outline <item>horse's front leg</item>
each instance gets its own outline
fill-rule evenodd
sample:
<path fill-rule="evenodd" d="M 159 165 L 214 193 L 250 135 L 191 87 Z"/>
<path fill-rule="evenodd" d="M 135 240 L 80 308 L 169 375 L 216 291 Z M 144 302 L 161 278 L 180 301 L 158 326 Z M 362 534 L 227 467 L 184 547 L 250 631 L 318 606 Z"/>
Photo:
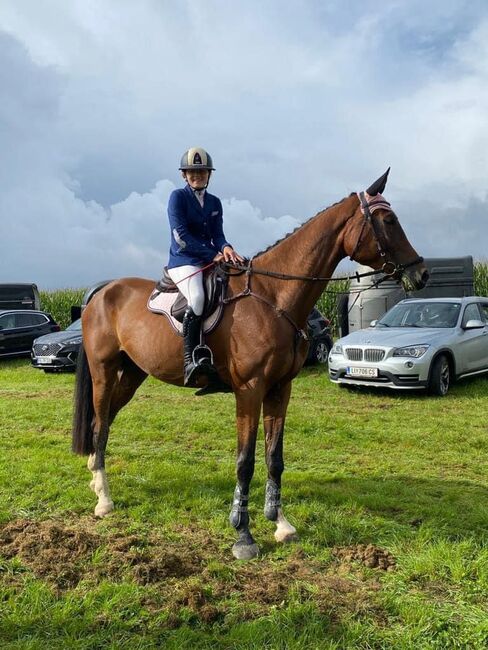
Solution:
<path fill-rule="evenodd" d="M 266 488 L 264 513 L 267 519 L 276 523 L 275 539 L 279 542 L 285 542 L 292 541 L 297 539 L 296 529 L 288 522 L 283 513 L 281 498 L 281 476 L 284 469 L 283 454 L 283 446 L 284 428 L 286 412 L 291 392 L 291 381 L 285 385 L 274 387 L 263 400 L 263 414 L 265 438 L 265 446 L 266 462 L 268 470 L 268 477 Z"/>
<path fill-rule="evenodd" d="M 237 455 L 237 484 L 235 489 L 232 507 L 229 519 L 231 524 L 237 531 L 239 536 L 232 549 L 233 554 L 237 559 L 248 560 L 256 557 L 259 553 L 259 549 L 253 538 L 249 528 L 249 520 L 248 507 L 250 483 L 254 472 L 256 440 L 262 401 L 262 397 L 255 391 L 246 390 L 241 393 L 236 393 L 237 429 L 238 438 Z"/>

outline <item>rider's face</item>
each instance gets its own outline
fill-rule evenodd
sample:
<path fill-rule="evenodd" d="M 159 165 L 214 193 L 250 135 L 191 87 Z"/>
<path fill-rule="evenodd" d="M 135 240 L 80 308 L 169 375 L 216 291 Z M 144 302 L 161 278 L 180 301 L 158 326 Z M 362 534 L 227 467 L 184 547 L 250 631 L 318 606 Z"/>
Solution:
<path fill-rule="evenodd" d="M 205 188 L 208 183 L 210 174 L 209 170 L 195 169 L 183 171 L 183 176 L 186 180 L 192 189 L 196 190 L 200 190 Z"/>

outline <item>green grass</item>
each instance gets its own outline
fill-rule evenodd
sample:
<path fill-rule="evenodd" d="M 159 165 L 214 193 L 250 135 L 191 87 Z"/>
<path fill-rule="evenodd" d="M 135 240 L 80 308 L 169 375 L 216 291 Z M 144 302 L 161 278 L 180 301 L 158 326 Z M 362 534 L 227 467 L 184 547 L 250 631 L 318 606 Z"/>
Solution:
<path fill-rule="evenodd" d="M 95 502 L 84 460 L 69 453 L 73 375 L 45 375 L 21 360 L 0 364 L 0 614 L 0 648 L 64 648 L 235 648 L 416 649 L 486 648 L 488 641 L 488 426 L 486 422 L 487 378 L 457 384 L 445 399 L 392 392 L 346 391 L 330 383 L 324 369 L 305 369 L 295 381 L 287 425 L 283 493 L 285 512 L 300 534 L 300 542 L 285 546 L 274 543 L 273 527 L 262 515 L 266 475 L 260 431 L 250 507 L 253 531 L 263 554 L 248 564 L 233 560 L 230 549 L 235 536 L 227 521 L 234 484 L 235 433 L 233 396 L 220 394 L 196 399 L 191 392 L 148 380 L 114 423 L 108 446 L 107 471 L 116 508 L 110 517 L 97 522 L 92 515 Z M 351 553 L 369 546 L 395 559 L 392 570 L 370 567 Z"/>

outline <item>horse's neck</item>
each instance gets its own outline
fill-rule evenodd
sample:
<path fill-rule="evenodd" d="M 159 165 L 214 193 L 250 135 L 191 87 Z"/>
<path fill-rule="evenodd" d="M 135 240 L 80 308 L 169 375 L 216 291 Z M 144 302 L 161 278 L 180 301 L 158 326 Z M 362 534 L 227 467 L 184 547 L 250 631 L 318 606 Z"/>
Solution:
<path fill-rule="evenodd" d="M 338 264 L 345 256 L 343 241 L 346 224 L 357 208 L 357 200 L 354 195 L 319 213 L 293 233 L 264 253 L 255 258 L 253 266 L 257 269 L 263 269 L 289 275 L 331 278 Z M 306 319 L 328 282 L 324 281 L 317 282 L 289 281 L 269 278 L 264 276 L 252 276 L 261 284 L 260 289 L 265 291 L 268 297 L 271 297 L 276 305 L 290 313 L 298 320 Z"/>

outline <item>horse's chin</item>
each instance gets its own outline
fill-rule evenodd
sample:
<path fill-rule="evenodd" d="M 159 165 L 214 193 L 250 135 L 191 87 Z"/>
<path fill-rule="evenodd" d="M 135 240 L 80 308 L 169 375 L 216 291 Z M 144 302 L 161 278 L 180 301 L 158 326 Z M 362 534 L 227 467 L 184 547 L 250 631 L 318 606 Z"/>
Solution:
<path fill-rule="evenodd" d="M 412 273 L 404 272 L 401 278 L 401 283 L 403 287 L 406 292 L 412 291 L 416 291 L 421 289 L 425 286 L 428 279 L 428 274 L 424 271 L 416 271 Z"/>

